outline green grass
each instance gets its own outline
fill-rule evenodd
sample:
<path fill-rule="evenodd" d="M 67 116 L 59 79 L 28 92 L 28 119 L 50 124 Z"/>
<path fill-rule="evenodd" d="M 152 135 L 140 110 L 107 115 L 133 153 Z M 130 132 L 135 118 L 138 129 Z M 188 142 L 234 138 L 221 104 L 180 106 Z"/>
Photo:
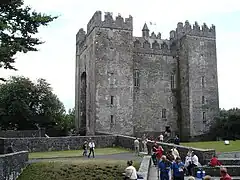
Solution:
<path fill-rule="evenodd" d="M 230 141 L 230 145 L 224 145 L 224 141 L 216 141 L 200 142 L 195 142 L 185 143 L 181 143 L 181 145 L 188 146 L 188 147 L 192 147 L 204 149 L 215 149 L 217 153 L 218 152 L 227 152 L 240 151 L 240 140 L 235 140 L 237 141 Z"/>
<path fill-rule="evenodd" d="M 69 150 L 67 151 L 57 151 L 41 152 L 37 152 L 29 153 L 29 159 L 50 158 L 67 157 L 83 156 L 82 155 L 83 150 Z M 98 155 L 104 155 L 115 154 L 119 153 L 130 152 L 129 150 L 121 148 L 96 148 L 95 150 L 95 154 Z"/>
<path fill-rule="evenodd" d="M 94 160 L 83 160 L 65 161 L 59 162 L 59 161 L 35 163 L 28 166 L 18 178 L 18 180 L 81 180 L 119 180 L 123 179 L 122 173 L 126 167 L 126 161 L 120 160 L 115 161 L 111 160 Z M 137 162 L 133 165 L 138 169 L 141 164 Z"/>

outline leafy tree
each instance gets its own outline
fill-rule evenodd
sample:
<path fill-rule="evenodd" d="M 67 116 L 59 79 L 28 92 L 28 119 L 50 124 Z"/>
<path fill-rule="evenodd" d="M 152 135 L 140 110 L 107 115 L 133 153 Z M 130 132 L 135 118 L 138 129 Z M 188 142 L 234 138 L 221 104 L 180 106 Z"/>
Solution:
<path fill-rule="evenodd" d="M 36 129 L 38 126 L 46 128 L 51 128 L 55 127 L 60 122 L 62 117 L 65 112 L 64 106 L 60 101 L 54 93 L 53 95 L 52 89 L 48 83 L 43 79 L 38 79 L 36 83 L 31 82 L 28 78 L 20 77 L 12 77 L 7 81 L 0 85 L 0 123 L 1 129 L 7 130 L 10 129 L 24 130 L 29 129 Z"/>
<path fill-rule="evenodd" d="M 7 3 L 1 3 L 0 8 L 0 68 L 10 69 L 17 70 L 13 65 L 15 61 L 14 56 L 17 52 L 21 52 L 26 53 L 29 51 L 37 51 L 35 46 L 44 43 L 34 36 L 37 33 L 40 26 L 46 26 L 52 21 L 57 18 L 34 11 L 29 7 L 24 5 L 24 0 L 12 0 Z"/>

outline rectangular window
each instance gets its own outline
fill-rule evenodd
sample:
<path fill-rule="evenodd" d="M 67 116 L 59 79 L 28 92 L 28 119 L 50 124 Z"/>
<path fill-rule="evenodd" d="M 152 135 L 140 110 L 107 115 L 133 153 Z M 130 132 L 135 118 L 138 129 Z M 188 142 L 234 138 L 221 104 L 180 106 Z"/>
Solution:
<path fill-rule="evenodd" d="M 166 118 L 166 109 L 162 109 L 162 118 Z"/>
<path fill-rule="evenodd" d="M 203 76 L 202 75 L 201 80 L 202 87 L 205 87 L 205 77 Z"/>
<path fill-rule="evenodd" d="M 205 98 L 206 97 L 202 96 L 202 104 L 205 104 Z"/>
<path fill-rule="evenodd" d="M 110 85 L 113 85 L 114 83 L 114 78 L 113 73 L 110 73 Z"/>
<path fill-rule="evenodd" d="M 113 105 L 114 97 L 115 96 L 111 96 L 111 105 Z"/>
<path fill-rule="evenodd" d="M 134 75 L 133 73 L 134 79 L 134 87 L 139 87 L 139 70 L 134 70 Z"/>
<path fill-rule="evenodd" d="M 113 124 L 113 115 L 111 115 L 110 118 L 111 124 Z"/>
<path fill-rule="evenodd" d="M 175 75 L 173 74 L 171 74 L 171 89 L 174 89 L 175 87 Z"/>
<path fill-rule="evenodd" d="M 206 120 L 206 114 L 207 113 L 203 112 L 203 115 L 202 119 L 203 117 L 203 122 L 207 121 Z"/>

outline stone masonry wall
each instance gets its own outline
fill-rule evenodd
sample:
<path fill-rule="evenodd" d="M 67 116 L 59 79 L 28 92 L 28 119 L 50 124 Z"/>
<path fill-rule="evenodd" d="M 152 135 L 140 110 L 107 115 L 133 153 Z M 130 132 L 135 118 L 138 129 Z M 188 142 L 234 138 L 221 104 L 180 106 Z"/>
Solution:
<path fill-rule="evenodd" d="M 23 168 L 27 165 L 28 157 L 28 152 L 26 151 L 22 151 L 20 152 L 12 153 L 10 154 L 0 155 L 0 180 L 16 180 L 18 176 L 21 172 Z"/>
<path fill-rule="evenodd" d="M 75 136 L 61 137 L 57 137 L 43 138 L 45 137 L 39 138 L 9 138 L 4 138 L 3 137 L 5 153 L 7 148 L 7 147 L 13 144 L 13 149 L 15 152 L 20 151 L 39 152 L 49 151 L 70 150 L 74 150 L 81 149 L 84 141 L 89 139 L 89 137 L 93 139 L 96 145 L 96 147 L 112 147 L 115 142 L 115 136 L 108 135 L 110 136 Z"/>
<path fill-rule="evenodd" d="M 30 137 L 39 137 L 44 136 L 45 132 L 45 130 L 43 129 L 41 130 L 31 130 L 15 131 L 0 131 L 0 137 L 9 138 Z"/>

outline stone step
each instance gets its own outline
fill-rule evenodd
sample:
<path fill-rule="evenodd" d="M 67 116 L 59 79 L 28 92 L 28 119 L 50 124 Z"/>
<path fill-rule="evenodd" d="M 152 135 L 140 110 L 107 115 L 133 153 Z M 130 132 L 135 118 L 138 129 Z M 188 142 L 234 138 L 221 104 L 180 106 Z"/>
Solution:
<path fill-rule="evenodd" d="M 223 165 L 240 165 L 240 158 L 220 158 L 218 159 L 222 164 Z M 208 160 L 204 163 L 208 164 L 210 161 L 211 160 Z"/>
<path fill-rule="evenodd" d="M 214 167 L 204 166 L 200 168 L 196 168 L 194 170 L 194 174 L 196 174 L 198 170 L 199 169 L 201 169 L 205 171 L 206 173 L 206 175 L 215 176 L 219 176 L 220 169 L 219 165 L 218 167 Z M 226 165 L 228 166 L 223 166 L 227 168 L 228 172 L 231 176 L 239 176 L 240 174 L 240 165 Z"/>

